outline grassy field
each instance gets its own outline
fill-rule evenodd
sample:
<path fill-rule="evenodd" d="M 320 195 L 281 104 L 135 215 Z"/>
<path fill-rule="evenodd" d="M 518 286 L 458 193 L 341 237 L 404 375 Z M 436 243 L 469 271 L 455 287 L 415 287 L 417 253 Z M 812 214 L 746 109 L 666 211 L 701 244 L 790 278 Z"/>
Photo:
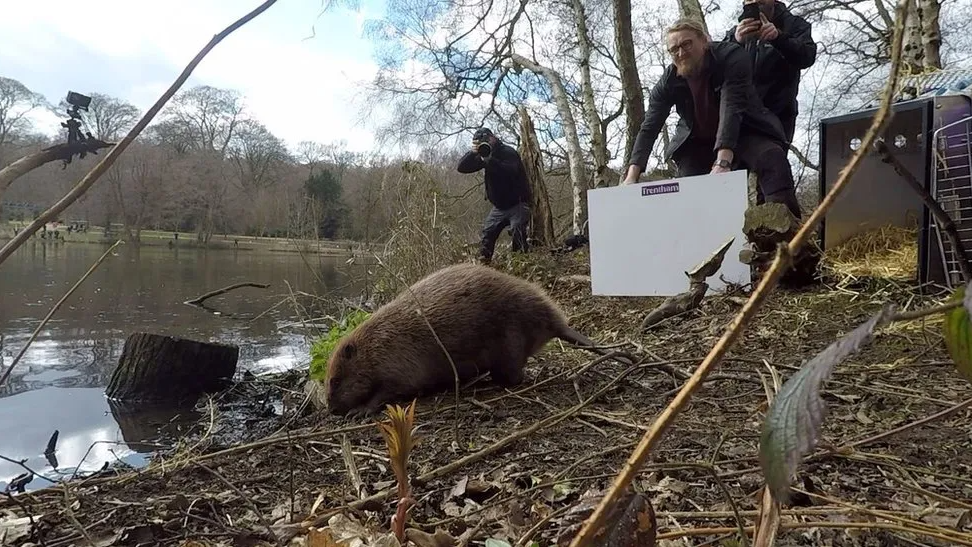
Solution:
<path fill-rule="evenodd" d="M 262 237 L 227 234 L 218 234 L 213 236 L 207 245 L 197 241 L 195 233 L 183 232 L 176 233 L 170 231 L 142 230 L 139 238 L 141 246 L 167 246 L 185 248 L 208 248 L 270 251 L 275 252 L 315 252 L 333 255 L 343 255 L 358 254 L 368 250 L 364 244 L 348 240 L 320 240 Z M 103 226 L 92 227 L 86 232 L 68 232 L 66 226 L 62 225 L 56 229 L 60 237 L 56 240 L 45 240 L 52 244 L 63 243 L 78 243 L 109 244 L 125 236 L 125 232 L 120 225 L 113 225 L 111 232 L 106 234 Z M 5 242 L 12 238 L 16 231 L 26 226 L 27 222 L 2 222 L 0 226 L 0 242 Z M 41 233 L 37 232 L 31 239 L 41 240 Z"/>

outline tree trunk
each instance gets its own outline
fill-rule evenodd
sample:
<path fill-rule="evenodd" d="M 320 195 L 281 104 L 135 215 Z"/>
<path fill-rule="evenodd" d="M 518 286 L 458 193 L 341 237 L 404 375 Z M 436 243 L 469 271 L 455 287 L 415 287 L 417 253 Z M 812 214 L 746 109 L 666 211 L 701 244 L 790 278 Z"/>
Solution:
<path fill-rule="evenodd" d="M 576 33 L 579 47 L 580 59 L 579 65 L 581 76 L 581 87 L 584 113 L 590 134 L 592 151 L 594 162 L 594 188 L 607 187 L 606 173 L 608 154 L 605 135 L 602 128 L 601 119 L 597 110 L 592 83 L 590 66 L 591 54 L 591 46 L 584 7 L 581 0 L 572 0 Z"/>
<path fill-rule="evenodd" d="M 680 12 L 683 17 L 695 18 L 701 22 L 707 34 L 709 33 L 706 22 L 704 17 L 704 13 L 699 0 L 678 0 L 679 4 Z"/>
<path fill-rule="evenodd" d="M 904 64 L 906 75 L 918 75 L 922 73 L 924 69 L 925 48 L 922 39 L 922 23 L 919 11 L 915 2 L 909 2 L 907 19 L 905 25 L 905 31 L 903 43 L 902 61 Z"/>
<path fill-rule="evenodd" d="M 526 175 L 532 190 L 532 214 L 529 237 L 540 246 L 552 246 L 554 242 L 554 236 L 553 217 L 549 202 L 549 196 L 543 178 L 543 167 L 539 144 L 534 125 L 526 108 L 521 105 L 518 109 L 520 118 L 520 154 L 526 168 Z"/>
<path fill-rule="evenodd" d="M 940 0 L 917 0 L 921 17 L 922 37 L 924 53 L 924 67 L 927 69 L 942 69 L 942 64 L 940 51 L 941 43 L 940 21 L 939 17 L 940 11 Z"/>
<path fill-rule="evenodd" d="M 642 89 L 636 61 L 631 18 L 631 0 L 613 0 L 615 40 L 615 45 L 622 87 L 622 97 L 624 102 L 626 125 L 625 145 L 623 158 L 627 161 L 630 157 L 636 137 L 645 116 L 644 94 Z M 622 167 L 622 176 L 627 171 Z"/>
<path fill-rule="evenodd" d="M 123 401 L 153 403 L 184 403 L 196 400 L 201 394 L 215 392 L 226 386 L 235 374 L 239 352 L 238 346 L 196 341 L 146 333 L 136 332 L 128 337 L 118 364 L 113 372 L 105 392 L 109 398 Z"/>
<path fill-rule="evenodd" d="M 587 219 L 588 215 L 587 198 L 587 185 L 582 151 L 575 122 L 568 97 L 559 73 L 552 69 L 540 65 L 520 55 L 513 53 L 511 57 L 514 63 L 544 77 L 551 86 L 554 100 L 559 112 L 567 142 L 567 147 L 570 177 L 573 189 L 573 234 L 587 234 Z"/>

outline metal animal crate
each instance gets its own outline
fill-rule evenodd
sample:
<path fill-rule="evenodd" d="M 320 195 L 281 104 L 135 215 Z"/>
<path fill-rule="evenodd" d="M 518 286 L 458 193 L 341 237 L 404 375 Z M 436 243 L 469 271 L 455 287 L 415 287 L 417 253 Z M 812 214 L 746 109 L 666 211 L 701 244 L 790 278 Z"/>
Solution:
<path fill-rule="evenodd" d="M 912 86 L 920 95 L 916 98 L 895 103 L 892 108 L 894 115 L 882 138 L 902 164 L 906 166 L 952 218 L 967 249 L 972 252 L 972 121 L 972 98 L 964 93 L 942 88 L 953 87 L 956 79 L 967 75 L 953 75 L 950 81 L 939 75 L 929 84 L 927 79 Z M 887 225 L 918 228 L 918 282 L 931 282 L 951 287 L 963 282 L 954 250 L 919 196 L 874 152 L 865 156 L 852 181 L 837 198 L 818 231 L 822 249 L 833 248 L 860 233 Z M 825 119 L 820 121 L 820 171 L 819 188 L 821 200 L 830 189 L 859 146 L 878 109 L 874 108 L 854 113 Z"/>

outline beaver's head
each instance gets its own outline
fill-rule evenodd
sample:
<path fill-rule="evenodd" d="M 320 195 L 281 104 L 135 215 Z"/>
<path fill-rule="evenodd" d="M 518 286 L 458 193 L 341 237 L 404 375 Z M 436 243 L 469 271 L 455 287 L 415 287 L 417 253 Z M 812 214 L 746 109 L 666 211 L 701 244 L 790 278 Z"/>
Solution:
<path fill-rule="evenodd" d="M 366 406 L 374 395 L 376 383 L 374 376 L 377 372 L 372 364 L 366 360 L 366 352 L 362 351 L 355 333 L 351 333 L 339 342 L 334 349 L 329 359 L 327 375 L 326 398 L 329 412 L 336 415 L 362 414 L 368 412 Z"/>

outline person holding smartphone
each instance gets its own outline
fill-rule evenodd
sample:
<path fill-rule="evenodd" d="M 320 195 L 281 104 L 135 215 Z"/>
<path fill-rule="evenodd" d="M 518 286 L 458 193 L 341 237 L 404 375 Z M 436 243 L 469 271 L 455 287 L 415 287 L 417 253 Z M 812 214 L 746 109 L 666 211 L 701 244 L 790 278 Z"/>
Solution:
<path fill-rule="evenodd" d="M 743 11 L 738 20 L 738 24 L 726 33 L 725 40 L 743 45 L 752 62 L 753 80 L 758 94 L 767 108 L 780 119 L 788 144 L 792 143 L 798 111 L 798 102 L 797 98 L 802 70 L 809 68 L 816 62 L 817 46 L 811 34 L 811 24 L 801 17 L 792 13 L 785 4 L 777 0 L 744 0 Z"/>
<path fill-rule="evenodd" d="M 666 46 L 673 60 L 649 92 L 645 117 L 634 143 L 623 184 L 637 183 L 641 173 L 645 171 L 652 149 L 674 105 L 680 119 L 665 153 L 665 160 L 673 159 L 680 177 L 723 173 L 742 168 L 755 173 L 759 190 L 757 204 L 765 201 L 785 204 L 797 220 L 803 217 L 796 197 L 792 170 L 787 158 L 785 136 L 780 121 L 760 101 L 753 84 L 749 59 L 740 44 L 724 41 L 712 41 L 699 21 L 683 17 L 666 31 Z"/>

